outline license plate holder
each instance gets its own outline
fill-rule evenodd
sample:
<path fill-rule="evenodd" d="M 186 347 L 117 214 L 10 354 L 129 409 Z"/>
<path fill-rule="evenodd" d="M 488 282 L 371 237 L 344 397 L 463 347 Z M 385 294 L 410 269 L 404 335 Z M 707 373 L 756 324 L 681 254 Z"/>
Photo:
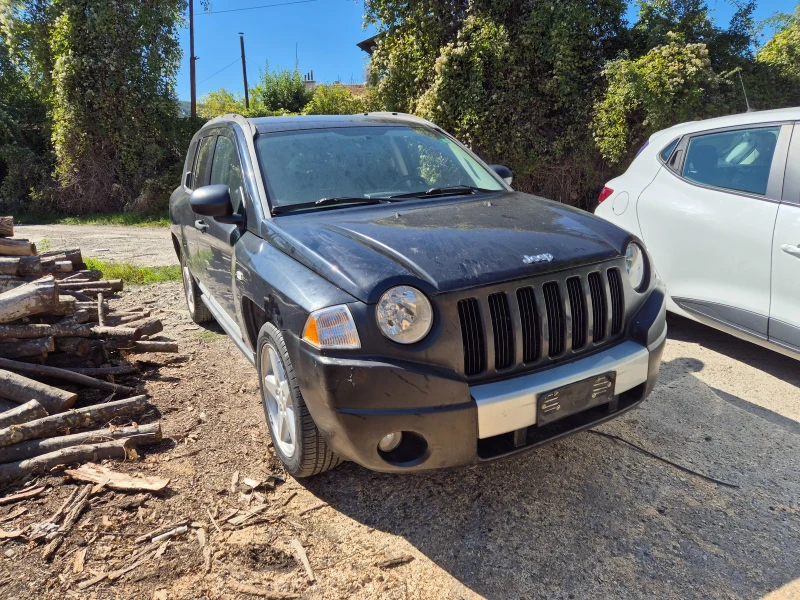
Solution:
<path fill-rule="evenodd" d="M 537 425 L 542 426 L 582 411 L 612 401 L 614 394 L 616 372 L 609 372 L 560 387 L 538 395 L 537 400 Z"/>

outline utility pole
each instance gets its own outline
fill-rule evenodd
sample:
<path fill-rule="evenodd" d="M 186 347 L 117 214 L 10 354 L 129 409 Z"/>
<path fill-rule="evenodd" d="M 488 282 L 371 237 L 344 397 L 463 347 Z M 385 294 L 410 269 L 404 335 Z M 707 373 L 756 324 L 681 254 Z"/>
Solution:
<path fill-rule="evenodd" d="M 190 107 L 191 117 L 194 118 L 197 116 L 196 100 L 196 80 L 195 63 L 196 59 L 194 49 L 194 21 L 193 0 L 189 0 L 189 22 L 190 44 L 190 84 L 191 92 Z"/>
<path fill-rule="evenodd" d="M 243 74 L 244 94 L 245 100 L 245 107 L 249 110 L 249 96 L 247 79 L 246 66 L 246 61 L 244 41 L 244 36 L 243 32 L 239 32 L 240 37 L 241 57 L 242 66 Z"/>

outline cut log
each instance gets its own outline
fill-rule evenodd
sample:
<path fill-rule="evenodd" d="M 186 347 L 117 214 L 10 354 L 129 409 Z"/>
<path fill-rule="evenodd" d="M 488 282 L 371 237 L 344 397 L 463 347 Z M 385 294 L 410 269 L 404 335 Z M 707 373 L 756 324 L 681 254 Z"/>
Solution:
<path fill-rule="evenodd" d="M 0 370 L 0 396 L 18 403 L 22 404 L 32 399 L 38 401 L 51 416 L 73 407 L 78 394 L 65 391 L 8 371 Z M 17 361 L 7 361 L 13 363 Z"/>
<path fill-rule="evenodd" d="M 79 248 L 70 248 L 72 249 L 46 251 L 39 254 L 42 259 L 54 260 L 69 260 L 75 265 L 82 265 L 83 261 L 81 251 Z"/>
<path fill-rule="evenodd" d="M 79 337 L 60 337 L 55 339 L 55 347 L 57 351 L 75 355 L 81 357 L 86 357 L 91 354 L 93 347 L 91 341 L 85 338 Z"/>
<path fill-rule="evenodd" d="M 75 313 L 77 309 L 77 298 L 67 295 L 58 295 L 58 304 L 46 313 L 57 316 L 62 315 L 69 315 Z"/>
<path fill-rule="evenodd" d="M 49 416 L 37 420 L 0 429 L 0 446 L 8 446 L 21 442 L 55 435 L 73 429 L 87 427 L 101 421 L 107 422 L 116 417 L 128 417 L 143 412 L 147 406 L 147 397 L 142 395 L 131 398 L 83 408 Z"/>
<path fill-rule="evenodd" d="M 101 292 L 115 292 L 122 291 L 124 286 L 122 280 L 117 279 L 115 280 L 109 280 L 95 281 L 87 283 L 65 281 L 60 284 L 60 289 L 65 290 L 77 290 L 85 293 L 94 290 Z"/>
<path fill-rule="evenodd" d="M 126 455 L 126 440 L 119 440 L 99 444 L 74 446 L 26 460 L 8 464 L 0 465 L 0 487 L 29 475 L 43 473 L 56 466 L 80 462 L 95 462 L 107 459 L 124 459 Z"/>
<path fill-rule="evenodd" d="M 50 311 L 59 303 L 58 287 L 53 276 L 48 276 L 15 288 L 0 294 L 0 323 L 6 323 L 23 317 Z"/>
<path fill-rule="evenodd" d="M 28 403 L 22 404 L 11 410 L 0 412 L 0 428 L 3 428 L 48 416 L 48 413 L 40 403 L 35 400 L 30 400 Z"/>
<path fill-rule="evenodd" d="M 47 377 L 59 379 L 95 389 L 122 394 L 130 394 L 134 392 L 134 388 L 123 386 L 94 378 L 82 373 L 50 366 L 32 364 L 10 360 L 0 359 L 0 369 L 7 369 L 41 377 Z M 52 414 L 58 411 L 51 411 L 45 406 L 49 413 Z M 0 396 L 4 395 L 0 389 Z M 38 399 L 35 396 L 30 397 Z"/>
<path fill-rule="evenodd" d="M 18 273 L 19 276 L 39 276 L 42 272 L 41 261 L 39 256 L 27 256 L 18 258 L 19 262 Z"/>
<path fill-rule="evenodd" d="M 161 423 L 151 424 L 110 429 L 106 428 L 98 430 L 37 440 L 31 440 L 0 448 L 0 463 L 7 463 L 16 462 L 72 446 L 101 443 L 120 439 L 133 438 L 136 445 L 150 445 L 159 443 L 162 439 Z"/>
<path fill-rule="evenodd" d="M 94 294 L 87 294 L 77 290 L 63 290 L 63 294 L 71 296 L 77 301 L 84 302 L 93 302 L 92 298 Z"/>
<path fill-rule="evenodd" d="M 103 293 L 98 293 L 97 298 L 97 308 L 98 322 L 99 326 L 106 326 L 105 317 L 104 298 Z"/>
<path fill-rule="evenodd" d="M 163 324 L 158 318 L 151 318 L 127 323 L 127 328 L 134 328 L 138 337 L 147 336 L 151 336 L 163 331 Z"/>
<path fill-rule="evenodd" d="M 140 353 L 149 352 L 172 353 L 178 353 L 179 351 L 178 344 L 174 342 L 142 341 L 134 341 L 131 350 L 134 352 Z"/>
<path fill-rule="evenodd" d="M 2 343 L 0 343 L 0 357 L 9 359 L 40 356 L 55 350 L 54 338 L 50 337 L 45 337 L 41 338 L 36 338 L 20 340 L 16 340 L 13 338 L 7 339 Z"/>
<path fill-rule="evenodd" d="M 139 371 L 135 365 L 123 365 L 119 366 L 104 367 L 92 368 L 76 368 L 64 369 L 66 370 L 81 374 L 90 376 L 121 375 L 138 373 Z"/>
<path fill-rule="evenodd" d="M 20 258 L 12 258 L 2 257 L 0 260 L 0 275 L 18 276 L 19 272 Z"/>
<path fill-rule="evenodd" d="M 9 338 L 24 339 L 47 337 L 76 337 L 87 338 L 92 335 L 92 325 L 66 322 L 62 321 L 52 324 L 8 324 L 0 325 L 0 340 L 5 340 Z"/>
<path fill-rule="evenodd" d="M 69 469 L 64 472 L 69 476 L 79 481 L 97 484 L 101 484 L 110 489 L 120 491 L 142 491 L 155 492 L 162 491 L 169 483 L 169 479 L 153 476 L 134 477 L 120 473 L 99 465 L 91 464 L 86 464 L 76 469 Z M 137 437 L 132 440 L 138 444 L 140 439 Z"/>
<path fill-rule="evenodd" d="M 16 239 L 0 238 L 0 256 L 31 256 L 36 255 L 36 248 L 35 244 L 25 239 Z"/>
<path fill-rule="evenodd" d="M 43 270 L 53 273 L 59 272 L 57 273 L 72 272 L 73 270 L 73 265 L 71 261 L 65 260 L 55 260 L 52 265 L 43 266 Z"/>
<path fill-rule="evenodd" d="M 13 216 L 2 216 L 0 219 L 0 236 L 5 237 L 12 237 L 14 234 L 14 220 Z"/>
<path fill-rule="evenodd" d="M 70 281 L 74 279 L 85 279 L 91 281 L 99 281 L 102 277 L 102 271 L 98 270 L 82 270 L 69 275 L 64 277 L 62 281 Z"/>

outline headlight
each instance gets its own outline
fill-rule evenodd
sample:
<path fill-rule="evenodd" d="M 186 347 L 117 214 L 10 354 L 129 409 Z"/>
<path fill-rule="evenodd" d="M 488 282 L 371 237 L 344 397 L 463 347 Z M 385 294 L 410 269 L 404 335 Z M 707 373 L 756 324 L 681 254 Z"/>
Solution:
<path fill-rule="evenodd" d="M 344 305 L 337 305 L 312 312 L 308 318 L 303 333 L 303 339 L 316 348 L 329 349 L 360 349 L 360 339 L 353 319 L 348 307 Z"/>
<path fill-rule="evenodd" d="M 626 269 L 631 285 L 635 290 L 639 290 L 643 283 L 645 275 L 645 259 L 643 250 L 636 242 L 632 242 L 627 246 L 626 253 Z"/>
<path fill-rule="evenodd" d="M 388 338 L 398 343 L 409 344 L 419 341 L 429 333 L 433 322 L 433 312 L 430 302 L 422 292 L 410 286 L 397 286 L 386 291 L 379 300 L 376 309 L 376 319 L 383 334 Z"/>

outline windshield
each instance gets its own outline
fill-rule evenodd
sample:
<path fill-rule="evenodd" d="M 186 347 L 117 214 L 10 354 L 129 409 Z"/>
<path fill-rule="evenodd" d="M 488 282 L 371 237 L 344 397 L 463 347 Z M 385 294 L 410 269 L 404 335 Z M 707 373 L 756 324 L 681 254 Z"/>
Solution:
<path fill-rule="evenodd" d="M 432 188 L 462 186 L 495 191 L 505 189 L 491 172 L 461 147 L 442 134 L 425 127 L 399 126 L 362 126 L 272 133 L 259 136 L 256 144 L 273 208 L 318 202 L 323 199 L 352 198 L 388 198 L 397 195 L 423 194 Z"/>

